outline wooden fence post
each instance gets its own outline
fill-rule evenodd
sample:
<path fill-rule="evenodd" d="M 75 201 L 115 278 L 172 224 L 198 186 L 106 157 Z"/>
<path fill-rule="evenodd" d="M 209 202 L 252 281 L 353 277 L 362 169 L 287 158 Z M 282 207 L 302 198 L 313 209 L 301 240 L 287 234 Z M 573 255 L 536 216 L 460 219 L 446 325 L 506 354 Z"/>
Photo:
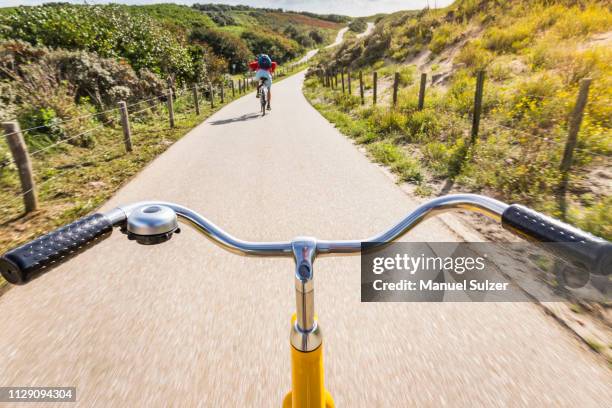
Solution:
<path fill-rule="evenodd" d="M 566 219 L 566 202 L 565 198 L 569 179 L 569 172 L 573 159 L 573 153 L 577 143 L 577 138 L 581 125 L 585 108 L 588 100 L 589 89 L 592 81 L 589 77 L 581 80 L 576 103 L 569 119 L 569 124 L 568 135 L 562 160 L 560 167 L 561 175 L 561 179 L 558 192 L 559 198 L 559 204 L 563 219 Z"/>
<path fill-rule="evenodd" d="M 349 70 L 347 70 L 347 75 L 348 91 L 349 95 L 352 95 L 351 76 L 351 71 Z"/>
<path fill-rule="evenodd" d="M 344 95 L 345 91 L 345 81 L 344 72 L 344 68 L 342 68 L 341 71 L 341 78 L 342 92 Z"/>
<path fill-rule="evenodd" d="M 424 108 L 424 104 L 426 87 L 427 74 L 426 73 L 422 73 L 421 75 L 419 92 L 418 103 L 418 109 L 419 111 L 423 109 Z"/>
<path fill-rule="evenodd" d="M 209 82 L 209 86 L 210 100 L 210 107 L 213 108 L 214 108 L 214 89 L 211 82 Z"/>
<path fill-rule="evenodd" d="M 361 70 L 359 73 L 359 85 L 360 91 L 361 103 L 362 105 L 365 104 L 364 93 L 363 73 Z"/>
<path fill-rule="evenodd" d="M 175 126 L 174 111 L 173 103 L 174 93 L 171 87 L 168 91 L 167 105 L 169 117 L 169 122 L 170 128 L 174 128 Z"/>
<path fill-rule="evenodd" d="M 174 81 L 172 77 L 173 76 L 169 76 L 167 79 L 168 88 L 172 91 L 173 98 L 175 95 Z"/>
<path fill-rule="evenodd" d="M 377 77 L 378 79 L 377 71 L 374 71 L 373 74 L 373 104 L 375 105 L 377 102 Z"/>
<path fill-rule="evenodd" d="M 224 104 L 224 85 L 222 82 L 220 90 L 220 94 L 221 104 Z"/>
<path fill-rule="evenodd" d="M 477 74 L 477 79 L 475 95 L 474 104 L 474 108 L 472 125 L 471 136 L 471 144 L 475 143 L 477 139 L 479 131 L 479 126 L 482 109 L 482 104 L 484 85 L 484 80 L 485 74 L 484 70 L 480 70 Z"/>
<path fill-rule="evenodd" d="M 235 86 L 234 81 L 232 78 L 231 83 L 232 97 L 235 97 Z"/>
<path fill-rule="evenodd" d="M 36 187 L 33 175 L 30 158 L 28 154 L 26 145 L 18 122 L 13 121 L 11 122 L 3 122 L 2 126 L 6 136 L 7 142 L 15 163 L 18 169 L 25 209 L 26 214 L 38 209 L 38 202 L 36 192 Z"/>
<path fill-rule="evenodd" d="M 131 137 L 131 132 L 129 120 L 129 116 L 126 103 L 125 101 L 121 101 L 117 104 L 119 104 L 119 108 L 121 120 L 122 127 L 123 131 L 125 148 L 127 152 L 131 152 L 133 150 L 132 146 Z"/>
<path fill-rule="evenodd" d="M 195 109 L 196 115 L 200 115 L 200 109 L 198 93 L 197 86 L 196 84 L 193 88 L 193 96 Z"/>
<path fill-rule="evenodd" d="M 395 72 L 394 78 L 393 89 L 393 106 L 395 107 L 397 104 L 398 91 L 400 75 L 399 72 Z"/>

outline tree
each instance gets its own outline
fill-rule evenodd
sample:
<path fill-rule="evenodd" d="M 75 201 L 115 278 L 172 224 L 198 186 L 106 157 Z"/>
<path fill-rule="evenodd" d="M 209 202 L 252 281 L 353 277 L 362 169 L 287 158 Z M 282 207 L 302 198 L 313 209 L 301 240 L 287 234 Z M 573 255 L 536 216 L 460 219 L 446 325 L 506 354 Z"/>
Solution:
<path fill-rule="evenodd" d="M 325 39 L 323 35 L 320 31 L 316 30 L 313 30 L 309 32 L 309 36 L 316 44 L 320 44 L 324 42 Z"/>

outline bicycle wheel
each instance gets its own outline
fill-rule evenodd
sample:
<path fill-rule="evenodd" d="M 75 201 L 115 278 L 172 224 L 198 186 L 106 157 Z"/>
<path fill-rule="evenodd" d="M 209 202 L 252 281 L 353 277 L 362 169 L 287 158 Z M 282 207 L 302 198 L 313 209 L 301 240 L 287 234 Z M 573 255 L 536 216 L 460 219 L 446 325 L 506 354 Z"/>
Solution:
<path fill-rule="evenodd" d="M 264 89 L 263 88 L 260 96 L 261 108 L 262 117 L 263 115 L 264 117 L 266 112 L 267 96 L 267 91 Z"/>

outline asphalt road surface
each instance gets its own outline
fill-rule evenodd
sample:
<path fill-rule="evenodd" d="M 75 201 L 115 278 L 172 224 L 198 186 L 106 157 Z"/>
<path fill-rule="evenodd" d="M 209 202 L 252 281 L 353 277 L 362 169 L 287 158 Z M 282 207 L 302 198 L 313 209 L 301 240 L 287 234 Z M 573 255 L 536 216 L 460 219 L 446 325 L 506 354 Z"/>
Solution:
<path fill-rule="evenodd" d="M 331 48 L 336 46 L 342 43 L 343 42 L 343 38 L 345 34 L 349 29 L 348 27 L 341 28 L 338 32 L 334 42 L 325 47 L 326 48 Z"/>
<path fill-rule="evenodd" d="M 77 386 L 78 406 L 119 407 L 149 406 L 278 407 L 290 386 L 289 325 L 294 306 L 292 260 L 246 258 L 227 253 L 186 227 L 181 234 L 162 246 L 138 246 L 117 232 L 97 247 L 26 286 L 11 289 L 0 298 L 0 386 Z M 360 257 L 320 258 L 315 264 L 316 306 L 325 338 L 326 385 L 339 407 L 476 406 L 603 407 L 612 400 L 612 376 L 609 368 L 534 304 L 405 303 L 360 304 Z M 258 114 L 259 103 L 252 93 L 225 107 L 169 149 L 116 194 L 102 209 L 143 199 L 169 200 L 191 207 L 240 238 L 252 240 L 285 240 L 301 234 L 327 239 L 367 237 L 393 224 L 417 205 L 310 106 L 300 91 L 303 73 L 274 84 L 273 112 L 262 118 Z M 433 219 L 415 229 L 411 241 L 450 241 L 460 239 L 441 223 Z"/>

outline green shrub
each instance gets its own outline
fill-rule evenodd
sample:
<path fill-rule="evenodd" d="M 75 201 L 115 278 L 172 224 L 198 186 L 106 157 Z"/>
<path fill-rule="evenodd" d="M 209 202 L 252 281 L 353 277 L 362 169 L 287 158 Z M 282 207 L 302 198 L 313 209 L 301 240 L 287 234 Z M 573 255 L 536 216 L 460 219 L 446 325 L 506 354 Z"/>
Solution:
<path fill-rule="evenodd" d="M 377 108 L 372 113 L 370 117 L 370 122 L 373 127 L 383 134 L 389 134 L 395 132 L 403 132 L 407 122 L 407 117 L 398 110 L 391 110 L 387 108 Z"/>
<path fill-rule="evenodd" d="M 532 39 L 535 32 L 535 25 L 530 21 L 518 21 L 513 24 L 503 27 L 492 27 L 484 33 L 485 46 L 488 50 L 499 52 L 515 52 L 527 46 Z"/>
<path fill-rule="evenodd" d="M 295 58 L 301 53 L 302 49 L 299 44 L 278 34 L 272 32 L 252 29 L 242 32 L 241 37 L 246 43 L 252 54 L 257 55 L 263 53 L 267 53 L 275 60 L 281 63 Z"/>
<path fill-rule="evenodd" d="M 439 126 L 438 116 L 436 112 L 430 109 L 425 109 L 420 111 L 416 111 L 407 116 L 406 127 L 408 134 L 408 139 L 411 141 L 421 141 L 430 140 L 438 136 Z"/>
<path fill-rule="evenodd" d="M 399 80 L 399 85 L 404 87 L 412 85 L 414 82 L 416 71 L 416 67 L 413 65 L 402 65 L 398 70 L 400 75 Z"/>
<path fill-rule="evenodd" d="M 572 7 L 569 12 L 565 13 L 557 22 L 554 26 L 555 31 L 563 38 L 581 37 L 593 33 L 609 30 L 612 25 L 612 12 L 609 7 L 597 4 L 591 4 L 582 10 L 577 7 Z"/>
<path fill-rule="evenodd" d="M 423 180 L 423 176 L 419 165 L 414 159 L 405 157 L 403 159 L 397 162 L 392 165 L 391 170 L 395 173 L 399 175 L 400 181 L 407 182 L 413 182 L 418 183 Z"/>
<path fill-rule="evenodd" d="M 189 37 L 190 41 L 198 43 L 201 42 L 207 44 L 214 52 L 227 60 L 228 66 L 228 70 L 234 65 L 238 73 L 247 69 L 246 63 L 253 57 L 252 52 L 241 38 L 230 33 L 218 30 L 207 28 L 199 28 L 192 31 Z"/>
<path fill-rule="evenodd" d="M 433 171 L 435 175 L 440 176 L 455 177 L 460 171 L 462 165 L 467 153 L 467 146 L 463 138 L 459 138 L 449 146 L 439 141 L 433 141 L 425 144 L 422 149 L 423 157 L 429 168 Z"/>
<path fill-rule="evenodd" d="M 345 112 L 349 112 L 356 107 L 360 105 L 361 101 L 359 96 L 352 95 L 339 93 L 333 94 L 333 101 L 335 106 Z"/>
<path fill-rule="evenodd" d="M 19 117 L 19 123 L 24 128 L 37 128 L 35 133 L 45 133 L 50 136 L 54 140 L 61 139 L 65 137 L 64 129 L 59 124 L 60 120 L 53 108 L 47 107 L 38 108 L 32 107 L 23 111 L 22 111 Z"/>
<path fill-rule="evenodd" d="M 187 49 L 181 45 L 171 33 L 165 30 L 154 20 L 143 14 L 132 14 L 126 6 L 115 5 L 91 6 L 72 5 L 57 3 L 43 6 L 14 8 L 0 16 L 1 35 L 6 38 L 23 40 L 35 45 L 74 50 L 83 50 L 95 52 L 105 58 L 125 58 L 136 71 L 146 67 L 156 73 L 172 72 L 180 77 L 190 76 L 193 68 Z"/>
<path fill-rule="evenodd" d="M 318 44 L 322 44 L 325 40 L 325 38 L 323 34 L 318 30 L 311 30 L 308 35 L 312 39 L 314 43 Z"/>
<path fill-rule="evenodd" d="M 475 77 L 467 71 L 463 70 L 457 72 L 454 76 L 447 94 L 448 101 L 453 110 L 463 115 L 469 114 L 473 110 L 474 94 L 476 82 Z"/>
<path fill-rule="evenodd" d="M 368 152 L 372 155 L 373 159 L 378 162 L 385 165 L 390 166 L 402 160 L 403 155 L 399 147 L 393 144 L 386 142 L 377 142 L 370 144 L 367 148 Z"/>
<path fill-rule="evenodd" d="M 560 89 L 562 85 L 558 76 L 547 74 L 533 77 L 516 84 L 513 98 L 511 99 L 510 116 L 515 121 L 520 121 L 533 127 L 547 128 L 553 125 L 557 120 L 566 116 L 568 112 L 566 108 L 562 108 L 558 103 L 557 93 Z"/>
<path fill-rule="evenodd" d="M 445 23 L 436 28 L 437 29 L 433 32 L 433 36 L 429 45 L 429 49 L 435 54 L 439 54 L 448 46 L 455 43 L 460 39 L 461 31 L 461 27 L 455 24 Z"/>
<path fill-rule="evenodd" d="M 602 200 L 584 208 L 579 209 L 575 207 L 571 208 L 569 212 L 568 217 L 573 224 L 594 234 L 608 240 L 612 240 L 612 196 L 606 196 Z"/>
<path fill-rule="evenodd" d="M 361 33 L 365 31 L 367 27 L 367 22 L 362 18 L 356 18 L 351 21 L 348 26 L 350 31 L 352 31 L 356 33 Z"/>
<path fill-rule="evenodd" d="M 493 59 L 493 54 L 489 51 L 483 48 L 480 40 L 472 40 L 465 44 L 465 45 L 458 53 L 454 60 L 455 63 L 462 63 L 471 69 L 472 72 L 480 69 L 484 69 Z"/>

